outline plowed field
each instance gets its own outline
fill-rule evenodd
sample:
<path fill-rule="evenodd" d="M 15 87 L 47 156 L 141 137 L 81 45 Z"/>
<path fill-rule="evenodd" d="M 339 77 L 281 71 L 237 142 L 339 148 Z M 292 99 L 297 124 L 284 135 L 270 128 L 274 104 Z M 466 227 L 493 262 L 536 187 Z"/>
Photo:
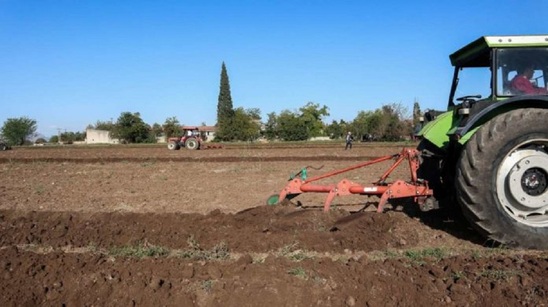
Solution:
<path fill-rule="evenodd" d="M 312 176 L 347 167 L 381 156 L 398 153 L 402 147 L 379 144 L 355 144 L 354 149 L 346 151 L 339 145 L 270 146 L 235 146 L 217 150 L 169 151 L 163 147 L 62 147 L 20 148 L 0 153 L 0 306 L 446 306 L 548 306 L 548 252 L 492 248 L 464 222 L 441 211 L 422 213 L 412 204 L 392 203 L 385 213 L 375 213 L 376 197 L 352 196 L 335 198 L 329 213 L 322 212 L 325 194 L 304 194 L 295 199 L 301 206 L 265 206 L 266 199 L 283 188 L 290 176 L 307 165 Z M 345 178 L 365 185 L 377 180 L 391 163 L 381 163 L 339 175 L 327 182 L 334 182 Z M 400 167 L 389 179 L 409 179 L 409 170 Z"/>

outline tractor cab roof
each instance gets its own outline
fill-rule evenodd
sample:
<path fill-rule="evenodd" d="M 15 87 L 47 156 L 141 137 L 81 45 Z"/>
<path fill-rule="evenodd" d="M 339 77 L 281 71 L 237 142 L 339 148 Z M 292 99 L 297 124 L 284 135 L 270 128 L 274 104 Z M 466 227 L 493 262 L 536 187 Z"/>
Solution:
<path fill-rule="evenodd" d="M 530 47 L 548 47 L 548 35 L 514 35 L 510 36 L 483 36 L 450 55 L 450 59 L 453 66 L 464 67 L 486 67 L 490 66 L 490 50 L 496 48 L 507 48 Z"/>

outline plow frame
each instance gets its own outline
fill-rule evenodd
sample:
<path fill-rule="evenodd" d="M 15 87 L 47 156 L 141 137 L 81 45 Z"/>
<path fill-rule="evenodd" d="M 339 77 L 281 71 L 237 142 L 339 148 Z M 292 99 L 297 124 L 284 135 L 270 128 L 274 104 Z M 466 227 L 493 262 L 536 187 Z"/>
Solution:
<path fill-rule="evenodd" d="M 343 196 L 355 194 L 380 197 L 376 212 L 383 212 L 385 206 L 388 200 L 398 198 L 413 198 L 413 201 L 418 204 L 423 211 L 427 211 L 431 209 L 437 208 L 437 202 L 433 196 L 433 190 L 430 189 L 426 180 L 418 179 L 417 172 L 420 162 L 420 152 L 415 149 L 403 148 L 400 153 L 381 157 L 361 163 L 342 169 L 329 172 L 325 174 L 313 177 L 307 179 L 306 167 L 293 178 L 288 183 L 278 196 L 278 204 L 285 200 L 289 200 L 303 193 L 328 193 L 322 209 L 329 212 L 333 199 L 337 196 Z M 393 164 L 384 173 L 379 179 L 370 186 L 366 186 L 344 179 L 335 184 L 313 184 L 317 181 L 371 165 L 383 162 L 390 160 L 395 160 Z M 399 179 L 391 183 L 386 182 L 391 173 L 406 160 L 408 161 L 411 179 L 407 181 Z"/>

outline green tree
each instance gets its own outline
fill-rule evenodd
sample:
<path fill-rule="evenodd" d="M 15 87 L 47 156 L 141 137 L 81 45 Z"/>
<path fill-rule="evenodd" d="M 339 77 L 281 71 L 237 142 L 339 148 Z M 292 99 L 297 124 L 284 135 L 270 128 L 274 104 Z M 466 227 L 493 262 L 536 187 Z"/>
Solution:
<path fill-rule="evenodd" d="M 162 135 L 163 133 L 163 128 L 160 124 L 156 123 L 154 123 L 151 127 L 150 134 L 155 137 L 158 137 Z"/>
<path fill-rule="evenodd" d="M 403 137 L 411 135 L 412 130 L 412 122 L 413 121 L 409 120 L 408 109 L 400 103 L 391 103 L 393 104 L 384 105 L 382 108 L 384 119 L 386 123 L 386 126 L 384 134 L 384 139 L 387 141 L 400 141 Z"/>
<path fill-rule="evenodd" d="M 84 141 L 86 137 L 86 133 L 84 132 L 72 132 L 68 131 L 70 132 L 65 132 L 60 134 L 60 138 L 63 143 L 68 144 L 72 144 L 73 142 Z"/>
<path fill-rule="evenodd" d="M 4 123 L 1 130 L 1 134 L 10 145 L 23 145 L 28 138 L 34 135 L 37 129 L 37 124 L 36 120 L 25 117 L 21 117 L 19 118 L 8 118 Z"/>
<path fill-rule="evenodd" d="M 234 139 L 242 141 L 253 141 L 260 137 L 260 126 L 259 121 L 256 119 L 258 115 L 260 120 L 260 115 L 257 113 L 258 109 L 253 109 L 245 110 L 241 107 L 235 109 L 233 123 L 232 121 L 232 126 L 234 133 Z"/>
<path fill-rule="evenodd" d="M 421 111 L 421 109 L 418 101 L 415 100 L 413 108 L 413 124 L 415 125 L 419 123 L 420 123 Z"/>
<path fill-rule="evenodd" d="M 351 125 L 354 132 L 359 139 L 363 139 L 363 135 L 372 135 L 381 132 L 373 132 L 374 128 L 375 122 L 373 118 L 375 117 L 375 112 L 371 111 L 360 111 L 352 122 Z"/>
<path fill-rule="evenodd" d="M 181 125 L 178 119 L 174 116 L 175 117 L 170 117 L 166 119 L 163 125 L 163 131 L 167 139 L 171 137 L 180 137 L 182 133 L 182 130 Z"/>
<path fill-rule="evenodd" d="M 386 128 L 386 124 L 382 111 L 378 109 L 373 112 L 369 114 L 368 123 L 369 121 L 369 130 L 372 135 L 377 139 L 382 139 L 384 135 Z"/>
<path fill-rule="evenodd" d="M 55 144 L 59 142 L 59 138 L 58 135 L 54 135 L 50 137 L 49 142 L 50 143 L 51 143 Z"/>
<path fill-rule="evenodd" d="M 325 126 L 322 120 L 324 116 L 329 116 L 328 107 L 324 106 L 320 107 L 320 104 L 309 102 L 298 110 L 301 112 L 301 117 L 308 129 L 310 137 L 316 137 L 321 136 L 325 134 L 324 130 Z"/>
<path fill-rule="evenodd" d="M 400 139 L 402 134 L 400 123 L 400 120 L 392 106 L 388 105 L 384 105 L 382 108 L 382 111 L 384 127 L 383 139 L 386 141 L 396 141 Z"/>
<path fill-rule="evenodd" d="M 124 142 L 129 143 L 137 143 L 150 142 L 150 138 L 149 134 L 150 128 L 140 117 L 140 113 L 122 112 L 116 123 L 113 131 L 111 131 L 112 138 L 117 138 Z"/>
<path fill-rule="evenodd" d="M 276 133 L 281 140 L 288 141 L 302 141 L 310 139 L 309 128 L 306 123 L 301 116 L 287 110 L 283 110 L 280 114 L 277 119 Z"/>
<path fill-rule="evenodd" d="M 222 66 L 220 80 L 220 91 L 218 96 L 217 115 L 217 123 L 216 138 L 222 141 L 230 141 L 234 139 L 234 131 L 232 126 L 232 122 L 234 118 L 234 112 L 232 98 L 231 96 L 229 79 L 225 64 L 223 61 Z"/>
<path fill-rule="evenodd" d="M 245 110 L 245 112 L 250 118 L 251 119 L 258 122 L 262 119 L 261 114 L 261 112 L 259 108 L 249 108 Z"/>
<path fill-rule="evenodd" d="M 277 138 L 277 130 L 276 132 L 277 126 L 277 117 L 275 113 L 276 112 L 272 112 L 267 114 L 268 119 L 266 123 L 265 124 L 265 128 L 264 135 L 267 140 L 273 140 Z"/>
<path fill-rule="evenodd" d="M 351 124 L 351 130 L 357 135 L 363 138 L 364 135 L 371 134 L 376 139 L 388 141 L 394 141 L 401 140 L 403 136 L 407 136 L 412 132 L 410 121 L 407 117 L 407 110 L 403 105 L 396 103 L 384 105 L 380 108 L 373 111 L 360 111 Z"/>
<path fill-rule="evenodd" d="M 89 129 L 104 130 L 109 131 L 113 131 L 115 127 L 115 124 L 111 121 L 102 121 L 98 120 L 95 124 L 91 124 L 86 127 Z"/>
<path fill-rule="evenodd" d="M 346 122 L 343 119 L 338 122 L 334 120 L 333 120 L 331 124 L 325 126 L 325 132 L 329 137 L 331 139 L 338 139 L 343 137 L 347 126 Z"/>
<path fill-rule="evenodd" d="M 400 104 L 396 103 L 384 105 L 379 109 L 372 111 L 361 111 L 352 122 L 351 129 L 356 132 L 356 136 L 363 138 L 363 135 L 370 134 L 377 139 L 387 141 L 398 141 L 403 137 L 409 135 L 410 131 L 410 126 L 405 118 L 407 111 L 407 109 Z"/>

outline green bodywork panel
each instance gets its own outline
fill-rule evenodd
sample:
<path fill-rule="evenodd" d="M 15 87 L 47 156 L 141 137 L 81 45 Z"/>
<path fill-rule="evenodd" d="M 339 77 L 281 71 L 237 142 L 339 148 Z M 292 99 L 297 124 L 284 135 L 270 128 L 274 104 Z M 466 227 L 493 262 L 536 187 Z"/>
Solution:
<path fill-rule="evenodd" d="M 470 130 L 470 131 L 460 138 L 458 142 L 463 145 L 470 139 L 470 137 L 482 126 L 478 126 L 474 128 Z"/>
<path fill-rule="evenodd" d="M 460 121 L 459 117 L 455 115 L 453 111 L 449 111 L 440 115 L 434 120 L 425 125 L 417 135 L 428 140 L 437 147 L 443 150 L 445 150 L 449 143 L 450 136 L 455 134 L 455 132 Z M 478 129 L 482 126 L 484 122 L 499 114 L 504 113 L 510 109 L 505 108 L 500 108 L 495 111 L 490 113 L 482 118 L 482 120 L 477 123 L 474 128 L 470 129 L 467 133 L 458 139 L 458 143 L 464 145 Z"/>
<path fill-rule="evenodd" d="M 426 124 L 417 135 L 428 140 L 437 147 L 443 150 L 445 150 L 449 143 L 451 136 L 457 134 L 457 129 L 462 120 L 460 116 L 456 115 L 454 111 L 448 111 L 436 117 L 436 119 Z M 522 100 L 511 104 L 503 105 L 494 102 L 490 102 L 498 105 L 490 111 L 475 119 L 474 123 L 466 133 L 458 138 L 458 143 L 462 145 L 466 144 L 468 141 L 476 132 L 484 124 L 493 118 L 504 113 L 527 106 L 534 106 L 540 108 L 548 108 L 541 100 L 535 103 L 533 100 L 529 101 Z"/>
<path fill-rule="evenodd" d="M 449 143 L 449 138 L 450 132 L 454 127 L 454 122 L 453 111 L 448 111 L 436 117 L 436 119 L 426 124 L 417 135 L 428 140 L 439 148 L 444 149 Z"/>

